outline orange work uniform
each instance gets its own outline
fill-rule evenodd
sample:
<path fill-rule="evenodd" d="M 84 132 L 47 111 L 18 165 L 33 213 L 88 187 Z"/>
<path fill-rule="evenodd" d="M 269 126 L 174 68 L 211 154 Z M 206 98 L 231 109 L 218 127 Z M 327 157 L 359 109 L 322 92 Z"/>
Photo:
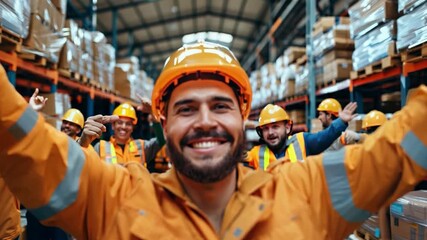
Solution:
<path fill-rule="evenodd" d="M 20 219 L 19 201 L 15 197 L 10 191 L 3 180 L 0 176 L 0 239 L 5 240 L 15 239 L 20 235 L 22 231 Z"/>
<path fill-rule="evenodd" d="M 216 232 L 205 214 L 192 201 L 185 192 L 173 169 L 165 173 L 150 175 L 147 170 L 138 163 L 129 163 L 124 166 L 104 163 L 94 152 L 82 148 L 47 124 L 43 118 L 28 107 L 25 101 L 8 82 L 0 77 L 0 135 L 4 137 L 0 142 L 0 172 L 11 190 L 44 224 L 59 226 L 79 239 L 294 239 L 343 239 L 373 213 L 409 191 L 427 175 L 427 126 L 425 122 L 427 115 L 427 87 L 423 87 L 414 94 L 414 98 L 408 101 L 407 106 L 375 133 L 368 137 L 363 145 L 348 146 L 338 151 L 310 157 L 306 161 L 290 164 L 278 160 L 268 171 L 255 171 L 240 165 L 236 169 L 238 178 L 236 188 L 224 211 L 220 231 Z"/>

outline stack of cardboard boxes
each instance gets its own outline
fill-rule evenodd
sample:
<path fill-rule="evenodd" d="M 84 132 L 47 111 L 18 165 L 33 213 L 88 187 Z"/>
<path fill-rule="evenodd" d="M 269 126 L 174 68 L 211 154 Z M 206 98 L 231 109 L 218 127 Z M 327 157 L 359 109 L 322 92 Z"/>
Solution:
<path fill-rule="evenodd" d="M 59 53 L 66 41 L 66 39 L 62 31 L 65 19 L 65 9 L 61 9 L 62 4 L 55 5 L 49 0 L 31 0 L 31 13 L 28 36 L 24 41 L 24 47 L 22 50 L 23 53 L 38 55 L 43 57 L 54 63 L 58 63 L 59 59 Z"/>
<path fill-rule="evenodd" d="M 60 130 L 61 124 L 62 123 L 61 119 L 63 115 L 67 110 L 71 108 L 71 103 L 70 98 L 68 94 L 56 93 L 51 93 L 49 94 L 41 94 L 46 98 L 48 98 L 48 102 L 47 100 L 45 107 L 42 110 L 42 112 L 45 117 L 46 121 L 57 129 Z"/>
<path fill-rule="evenodd" d="M 402 15 L 397 21 L 398 32 L 397 37 L 397 48 L 401 51 L 403 51 L 402 58 L 403 62 L 411 61 L 421 59 L 420 56 L 427 56 L 427 46 L 422 47 L 420 52 L 412 51 L 411 48 L 415 48 L 422 44 L 427 42 L 427 1 L 413 0 L 412 1 L 406 0 L 399 0 L 398 10 Z M 408 51 L 404 50 L 408 48 Z M 415 54 L 410 54 L 413 52 Z"/>
<path fill-rule="evenodd" d="M 405 239 L 418 240 L 427 240 L 427 191 L 415 191 L 409 193 L 398 200 L 390 206 L 391 218 L 391 225 L 392 239 L 401 240 Z"/>
<path fill-rule="evenodd" d="M 349 10 L 350 20 L 351 20 L 350 29 L 350 34 L 355 42 L 355 49 L 352 56 L 353 64 L 353 69 L 356 71 L 360 70 L 371 64 L 375 63 L 389 56 L 391 57 L 396 56 L 396 49 L 395 45 L 396 29 L 395 19 L 397 19 L 397 5 L 396 1 L 388 0 L 362 0 L 353 5 Z M 357 74 L 353 74 L 351 78 L 358 78 Z"/>
<path fill-rule="evenodd" d="M 313 54 L 315 59 L 316 73 L 316 82 L 318 86 L 326 85 L 334 81 L 339 81 L 347 79 L 350 77 L 350 73 L 352 69 L 352 63 L 351 58 L 354 47 L 354 43 L 350 36 L 349 23 L 350 25 L 350 19 L 346 17 L 323 17 L 318 20 L 314 26 L 312 34 L 313 38 Z"/>
<path fill-rule="evenodd" d="M 28 29 L 30 18 L 30 0 L 0 0 L 0 26 L 16 34 L 22 38 L 26 38 L 28 34 Z"/>

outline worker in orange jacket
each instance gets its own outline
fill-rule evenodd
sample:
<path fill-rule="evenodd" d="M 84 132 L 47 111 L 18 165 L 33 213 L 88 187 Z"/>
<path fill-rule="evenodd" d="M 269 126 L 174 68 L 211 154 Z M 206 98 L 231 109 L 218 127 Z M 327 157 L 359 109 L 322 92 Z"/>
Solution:
<path fill-rule="evenodd" d="M 332 98 L 327 98 L 322 101 L 319 105 L 317 109 L 319 113 L 318 119 L 321 121 L 323 129 L 327 128 L 331 125 L 333 121 L 339 117 L 339 113 L 341 110 L 341 105 L 336 99 Z M 364 141 L 364 135 L 351 130 L 346 130 L 342 132 L 341 136 L 336 139 L 325 151 L 335 151 L 340 149 L 346 145 L 351 144 L 360 143 Z"/>
<path fill-rule="evenodd" d="M 17 198 L 11 193 L 6 184 L 1 176 L 0 177 L 0 239 L 6 239 L 4 240 L 18 239 L 22 232 L 21 223 L 20 208 L 20 204 Z M 42 96 L 38 96 L 39 90 L 37 87 L 34 92 L 29 101 L 29 105 L 33 110 L 38 111 L 44 107 L 46 102 L 48 99 Z"/>
<path fill-rule="evenodd" d="M 411 190 L 427 173 L 427 89 L 424 85 L 417 90 L 404 108 L 360 145 L 347 146 L 338 151 L 308 157 L 306 162 L 289 163 L 278 161 L 266 171 L 255 171 L 241 165 L 244 143 L 243 124 L 250 112 L 252 93 L 247 75 L 234 56 L 227 48 L 215 44 L 199 42 L 179 49 L 169 57 L 154 87 L 152 98 L 153 115 L 161 120 L 174 168 L 165 173 L 152 175 L 136 161 L 122 165 L 104 163 L 94 152 L 86 150 L 45 123 L 44 119 L 31 110 L 7 80 L 4 69 L 0 69 L 0 145 L 0 173 L 13 193 L 47 224 L 61 226 L 79 239 L 327 239 L 343 239 L 374 212 Z M 118 120 L 118 116 L 102 116 L 98 123 L 106 124 Z"/>
<path fill-rule="evenodd" d="M 157 137 L 149 140 L 133 139 L 131 135 L 138 120 L 134 107 L 128 103 L 123 103 L 114 109 L 113 114 L 119 117 L 119 120 L 112 124 L 113 136 L 111 136 L 109 141 L 102 140 L 94 146 L 95 151 L 99 154 L 101 159 L 109 163 L 118 164 L 123 164 L 132 161 L 141 162 L 145 167 L 149 161 L 153 161 L 157 153 L 165 143 L 161 127 L 159 123 L 154 123 L 153 127 Z M 93 140 L 100 137 L 106 128 L 98 128 L 99 125 L 92 126 L 100 117 L 100 115 L 88 117 L 82 135 L 79 141 L 80 145 L 85 147 L 90 145 Z M 142 105 L 141 103 L 140 109 L 145 109 L 149 106 L 151 112 L 151 103 L 143 98 L 141 98 Z"/>
<path fill-rule="evenodd" d="M 347 122 L 354 117 L 353 113 L 357 106 L 355 103 L 349 103 L 342 112 L 340 109 L 339 117 L 326 129 L 317 133 L 311 133 L 301 132 L 290 136 L 293 124 L 292 121 L 284 109 L 277 105 L 269 104 L 261 111 L 259 119 L 259 125 L 255 128 L 261 139 L 262 144 L 254 147 L 248 152 L 246 160 L 248 165 L 255 169 L 259 169 L 266 170 L 270 164 L 281 158 L 287 158 L 292 162 L 305 161 L 307 156 L 319 154 L 327 149 L 341 134 L 348 126 Z"/>

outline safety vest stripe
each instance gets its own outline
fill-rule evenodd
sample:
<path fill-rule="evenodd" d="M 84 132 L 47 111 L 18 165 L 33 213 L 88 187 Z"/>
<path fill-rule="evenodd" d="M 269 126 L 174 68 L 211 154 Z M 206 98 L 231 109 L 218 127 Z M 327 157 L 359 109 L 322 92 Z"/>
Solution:
<path fill-rule="evenodd" d="M 11 135 L 17 140 L 20 140 L 26 136 L 34 127 L 35 126 L 38 119 L 38 114 L 28 106 L 20 117 L 16 122 L 15 124 L 11 126 L 8 130 Z"/>
<path fill-rule="evenodd" d="M 267 146 L 264 151 L 264 166 L 263 170 L 266 170 L 269 165 L 270 157 L 269 150 Z"/>
<path fill-rule="evenodd" d="M 144 152 L 142 148 L 142 145 L 140 140 L 136 140 L 132 141 L 136 143 L 135 144 L 137 147 L 138 151 L 140 155 L 141 163 L 144 164 L 145 164 L 144 157 Z"/>
<path fill-rule="evenodd" d="M 104 146 L 106 147 L 104 147 L 106 155 L 105 154 L 107 163 L 117 164 L 117 158 L 115 150 L 114 145 L 107 141 L 103 141 L 105 145 Z"/>
<path fill-rule="evenodd" d="M 261 145 L 259 149 L 259 169 L 265 170 L 264 169 L 265 165 L 264 164 L 264 154 L 266 147 L 265 145 Z"/>
<path fill-rule="evenodd" d="M 294 148 L 294 143 L 293 143 L 289 145 L 287 150 L 288 156 L 292 163 L 297 162 L 298 158 L 297 160 L 297 156 Z"/>
<path fill-rule="evenodd" d="M 70 138 L 68 138 L 68 149 L 67 166 L 66 173 L 64 177 L 55 190 L 51 196 L 49 202 L 45 205 L 41 207 L 33 209 L 28 209 L 40 220 L 45 220 L 60 212 L 71 205 L 76 201 L 78 195 L 80 183 L 80 178 L 85 161 L 85 157 L 81 148 L 77 143 Z"/>
<path fill-rule="evenodd" d="M 325 152 L 323 156 L 323 166 L 330 196 L 332 201 L 333 207 L 340 215 L 343 218 L 348 222 L 362 222 L 370 217 L 371 213 L 365 210 L 356 207 L 353 200 L 353 196 L 350 187 L 349 181 L 344 163 L 345 152 L 345 148 L 338 151 Z"/>
<path fill-rule="evenodd" d="M 400 144 L 403 149 L 407 155 L 419 165 L 425 169 L 427 169 L 427 163 L 426 159 L 427 153 L 427 146 L 411 131 L 410 130 L 405 136 Z"/>

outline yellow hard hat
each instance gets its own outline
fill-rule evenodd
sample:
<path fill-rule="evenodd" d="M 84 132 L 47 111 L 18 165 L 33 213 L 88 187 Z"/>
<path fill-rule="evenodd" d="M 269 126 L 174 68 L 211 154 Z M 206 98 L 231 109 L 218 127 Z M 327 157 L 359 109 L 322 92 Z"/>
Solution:
<path fill-rule="evenodd" d="M 260 114 L 258 127 L 264 126 L 264 125 L 277 122 L 284 121 L 290 121 L 290 119 L 288 115 L 284 109 L 277 105 L 269 104 L 263 108 Z"/>
<path fill-rule="evenodd" d="M 134 121 L 132 122 L 135 126 L 137 123 L 137 119 L 136 112 L 132 105 L 128 103 L 123 103 L 114 109 L 113 114 L 114 115 L 116 115 L 120 117 L 127 117 L 132 119 Z"/>
<path fill-rule="evenodd" d="M 332 114 L 336 116 L 338 116 L 339 113 L 342 109 L 341 105 L 336 99 L 332 98 L 326 98 L 328 99 L 324 99 L 319 105 L 317 109 L 319 111 L 324 111 Z"/>
<path fill-rule="evenodd" d="M 155 84 L 152 93 L 152 111 L 153 115 L 157 120 L 164 116 L 165 100 L 165 96 L 168 96 L 174 87 L 186 80 L 217 79 L 224 82 L 232 87 L 236 91 L 240 106 L 242 115 L 245 120 L 249 116 L 252 97 L 252 93 L 250 83 L 247 74 L 233 54 L 228 48 L 217 44 L 205 42 L 194 43 L 196 44 L 185 45 L 170 55 L 166 61 L 163 69 Z"/>
<path fill-rule="evenodd" d="M 83 128 L 84 124 L 84 117 L 82 113 L 77 109 L 73 108 L 71 108 L 63 115 L 62 120 L 65 120 L 73 123 L 76 124 L 82 128 Z"/>
<path fill-rule="evenodd" d="M 380 126 L 386 122 L 387 120 L 385 114 L 380 111 L 374 110 L 372 110 L 365 116 L 362 122 L 362 128 L 365 129 L 369 128 L 370 127 Z"/>

